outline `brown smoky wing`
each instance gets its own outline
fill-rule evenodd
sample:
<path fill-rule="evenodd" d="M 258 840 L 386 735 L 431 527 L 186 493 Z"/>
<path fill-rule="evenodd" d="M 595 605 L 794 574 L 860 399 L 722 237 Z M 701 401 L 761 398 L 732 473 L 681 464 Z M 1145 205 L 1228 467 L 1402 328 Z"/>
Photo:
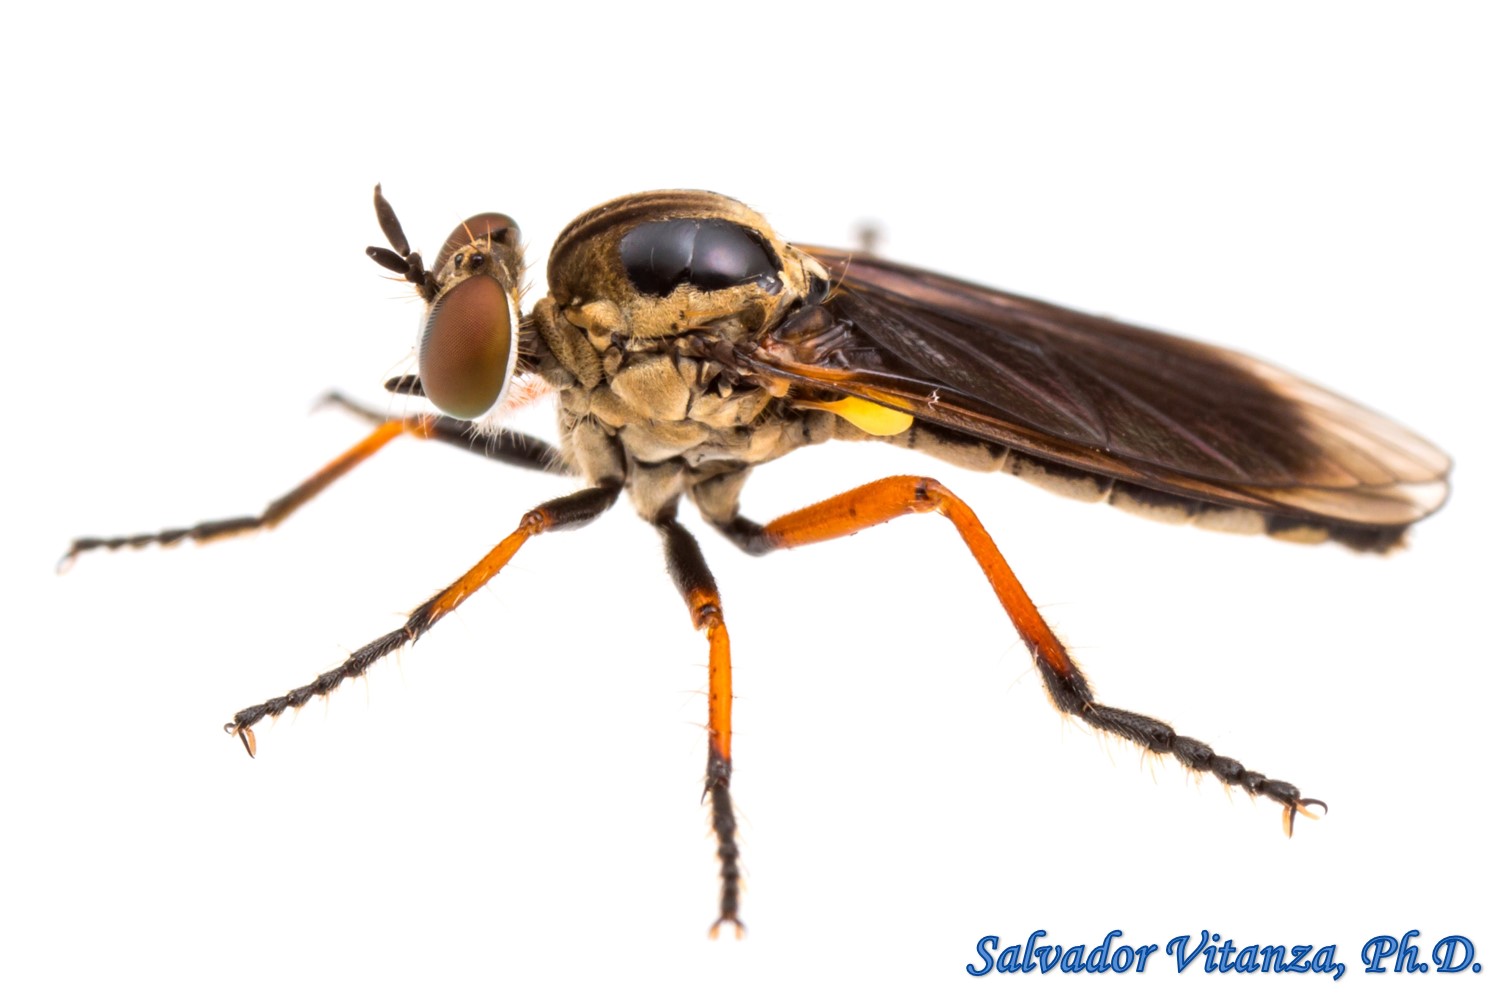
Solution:
<path fill-rule="evenodd" d="M 806 342 L 779 341 L 777 330 L 764 339 L 756 360 L 799 384 L 869 399 L 911 413 L 921 420 L 1084 471 L 1179 496 L 1325 524 L 1360 529 L 1398 530 L 1437 510 L 1446 498 L 1450 460 L 1432 444 L 1384 417 L 1256 359 L 1235 352 L 949 278 L 855 252 L 799 247 L 827 267 L 835 287 L 824 305 L 839 324 Z"/>

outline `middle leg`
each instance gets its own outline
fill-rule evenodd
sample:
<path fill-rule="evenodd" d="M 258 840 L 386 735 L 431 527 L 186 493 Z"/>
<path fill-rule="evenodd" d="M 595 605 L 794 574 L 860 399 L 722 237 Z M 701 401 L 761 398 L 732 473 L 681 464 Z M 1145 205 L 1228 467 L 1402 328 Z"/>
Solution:
<path fill-rule="evenodd" d="M 709 644 L 709 687 L 708 760 L 704 796 L 710 803 L 712 824 L 717 839 L 721 881 L 720 914 L 709 933 L 715 937 L 725 923 L 734 925 L 736 936 L 743 936 L 743 925 L 738 916 L 740 884 L 739 851 L 735 840 L 736 824 L 730 795 L 732 686 L 729 636 L 724 623 L 719 592 L 695 539 L 675 518 L 675 512 L 667 512 L 654 521 L 663 540 L 669 573 L 687 604 L 695 628 L 706 631 Z"/>

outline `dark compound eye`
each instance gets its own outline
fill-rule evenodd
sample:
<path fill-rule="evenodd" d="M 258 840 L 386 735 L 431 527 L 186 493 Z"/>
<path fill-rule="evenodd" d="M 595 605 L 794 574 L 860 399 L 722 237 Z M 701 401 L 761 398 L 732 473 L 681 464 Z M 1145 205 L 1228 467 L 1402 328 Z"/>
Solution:
<path fill-rule="evenodd" d="M 828 279 L 810 273 L 808 276 L 809 290 L 805 301 L 813 304 L 820 303 L 825 300 L 830 289 Z"/>
<path fill-rule="evenodd" d="M 431 306 L 418 351 L 419 377 L 426 396 L 442 411 L 457 418 L 474 419 L 484 414 L 500 397 L 510 377 L 514 356 L 510 304 L 502 284 L 489 275 L 476 275 L 457 284 Z"/>
<path fill-rule="evenodd" d="M 763 236 L 725 219 L 697 218 L 641 223 L 624 236 L 620 244 L 621 259 L 631 283 L 641 292 L 664 297 L 684 282 L 706 292 L 752 283 L 774 293 L 780 289 L 779 263 Z"/>
<path fill-rule="evenodd" d="M 463 246 L 488 239 L 495 243 L 518 247 L 520 239 L 519 229 L 513 218 L 501 213 L 482 213 L 466 220 L 454 229 L 443 245 L 432 267 L 433 272 L 440 271 L 454 253 Z"/>

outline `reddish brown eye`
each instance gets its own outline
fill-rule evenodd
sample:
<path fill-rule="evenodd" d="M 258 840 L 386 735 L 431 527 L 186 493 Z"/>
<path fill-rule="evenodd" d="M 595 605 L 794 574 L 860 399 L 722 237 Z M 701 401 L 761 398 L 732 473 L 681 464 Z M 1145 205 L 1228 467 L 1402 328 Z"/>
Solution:
<path fill-rule="evenodd" d="M 476 275 L 459 283 L 434 303 L 428 315 L 418 353 L 419 379 L 428 398 L 445 413 L 464 419 L 474 419 L 485 413 L 502 395 L 514 364 L 514 341 L 509 299 L 499 281 L 488 275 Z"/>
<path fill-rule="evenodd" d="M 518 247 L 520 239 L 519 228 L 512 218 L 502 213 L 490 212 L 471 217 L 454 229 L 442 246 L 432 267 L 433 272 L 439 271 L 458 249 L 472 243 L 489 241 L 493 243 Z"/>

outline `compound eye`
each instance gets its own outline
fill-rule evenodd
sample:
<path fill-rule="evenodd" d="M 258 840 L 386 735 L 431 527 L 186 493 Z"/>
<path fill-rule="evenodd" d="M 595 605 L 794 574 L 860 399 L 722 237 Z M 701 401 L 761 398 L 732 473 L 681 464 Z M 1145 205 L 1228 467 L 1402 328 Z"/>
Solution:
<path fill-rule="evenodd" d="M 630 281 L 642 293 L 664 297 L 684 282 L 702 291 L 713 291 L 755 282 L 771 293 L 780 289 L 779 263 L 763 236 L 726 219 L 693 218 L 641 223 L 625 235 L 620 242 L 621 260 Z"/>
<path fill-rule="evenodd" d="M 460 282 L 433 304 L 427 316 L 418 352 L 419 377 L 426 396 L 443 412 L 464 419 L 473 419 L 485 414 L 503 394 L 515 364 L 515 344 L 510 301 L 501 283 L 489 274 L 478 274 Z"/>
<path fill-rule="evenodd" d="M 442 246 L 432 267 L 433 272 L 439 272 L 457 250 L 472 243 L 479 243 L 482 247 L 485 242 L 519 248 L 520 236 L 519 227 L 510 216 L 500 213 L 483 213 L 471 217 L 454 229 Z"/>

